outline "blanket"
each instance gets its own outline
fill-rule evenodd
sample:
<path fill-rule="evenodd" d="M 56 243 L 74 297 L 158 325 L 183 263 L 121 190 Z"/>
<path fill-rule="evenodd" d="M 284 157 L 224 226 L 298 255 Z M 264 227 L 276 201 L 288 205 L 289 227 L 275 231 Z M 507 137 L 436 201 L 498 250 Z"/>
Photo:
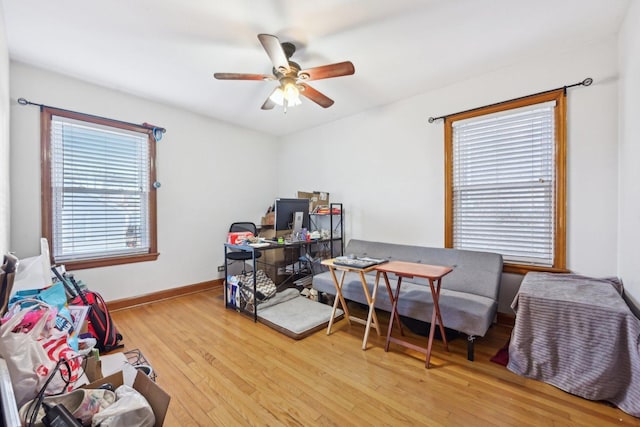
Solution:
<path fill-rule="evenodd" d="M 516 311 L 516 319 L 509 347 L 509 361 L 507 368 L 515 373 L 551 384 L 567 392 L 592 400 L 609 401 L 633 416 L 640 417 L 640 322 L 634 315 L 621 296 L 621 284 L 614 280 L 593 278 L 571 274 L 558 274 L 530 272 L 525 277 L 511 307 Z"/>

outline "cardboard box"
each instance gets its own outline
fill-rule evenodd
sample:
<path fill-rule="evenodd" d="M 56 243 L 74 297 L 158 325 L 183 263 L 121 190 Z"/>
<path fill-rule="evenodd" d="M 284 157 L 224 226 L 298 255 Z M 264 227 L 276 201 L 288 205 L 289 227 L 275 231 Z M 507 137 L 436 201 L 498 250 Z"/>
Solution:
<path fill-rule="evenodd" d="M 272 228 L 264 228 L 259 232 L 259 236 L 266 239 L 271 240 L 275 240 L 279 237 L 284 237 L 290 234 L 290 230 L 281 230 L 277 231 Z M 269 252 L 271 251 L 267 251 L 265 252 Z"/>
<path fill-rule="evenodd" d="M 160 427 L 163 425 L 164 421 L 171 397 L 159 386 L 143 373 L 138 370 L 133 384 L 133 388 L 144 396 L 149 403 L 153 411 L 156 421 L 154 427 Z M 114 389 L 124 384 L 123 372 L 120 371 L 83 386 L 83 388 L 95 389 L 105 384 L 112 384 Z"/>
<path fill-rule="evenodd" d="M 271 212 L 262 217 L 261 222 L 262 225 L 274 225 L 275 223 L 275 212 Z"/>
<path fill-rule="evenodd" d="M 93 355 L 85 358 L 84 367 L 84 373 L 87 378 L 87 382 L 90 383 L 98 380 L 103 377 L 102 368 L 101 362 L 98 356 Z"/>
<path fill-rule="evenodd" d="M 250 237 L 253 237 L 253 233 L 252 233 L 248 231 L 243 231 L 241 232 L 229 232 L 228 235 L 227 243 L 232 244 L 239 244 Z"/>
<path fill-rule="evenodd" d="M 259 237 L 270 240 L 275 238 L 276 234 L 275 230 L 272 228 L 262 228 L 259 232 Z"/>
<path fill-rule="evenodd" d="M 318 206 L 329 206 L 329 193 L 327 192 L 313 191 L 315 192 L 309 192 L 297 191 L 297 198 L 306 198 L 310 200 L 310 207 L 309 212 L 313 213 Z"/>
<path fill-rule="evenodd" d="M 128 362 L 127 353 L 112 353 L 98 357 L 92 356 L 86 359 L 85 375 L 90 383 L 82 386 L 82 388 L 97 388 L 106 383 L 113 385 L 114 389 L 124 384 L 131 386 L 143 395 L 150 405 L 156 418 L 155 427 L 162 427 L 170 401 L 170 396 L 148 376 Z M 106 372 L 107 376 L 103 376 Z"/>
<path fill-rule="evenodd" d="M 274 284 L 278 285 L 282 283 L 286 277 L 278 274 L 278 267 L 275 265 L 266 265 L 262 267 L 262 269 L 265 273 L 274 283 Z"/>
<path fill-rule="evenodd" d="M 285 249 L 284 244 L 282 248 L 272 249 L 262 251 L 262 259 L 259 261 L 269 264 L 275 264 L 281 262 L 285 260 Z"/>

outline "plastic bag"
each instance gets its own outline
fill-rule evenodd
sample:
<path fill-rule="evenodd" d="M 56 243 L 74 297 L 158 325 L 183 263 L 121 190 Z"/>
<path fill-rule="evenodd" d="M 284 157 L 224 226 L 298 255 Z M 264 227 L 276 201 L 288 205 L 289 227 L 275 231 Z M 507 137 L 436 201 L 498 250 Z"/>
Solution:
<path fill-rule="evenodd" d="M 47 305 L 53 308 L 53 312 L 49 312 L 49 319 L 52 324 L 46 326 L 47 331 L 54 327 L 68 334 L 68 343 L 74 350 L 78 351 L 78 331 L 74 330 L 73 318 L 66 304 L 66 295 L 63 284 L 59 283 L 45 289 L 24 290 L 16 292 L 11 298 L 8 311 L 2 319 L 2 323 L 6 322 L 8 318 L 20 310 L 35 305 Z M 27 331 L 30 325 L 35 323 L 42 313 L 40 312 L 31 312 L 25 316 L 23 321 L 20 326 L 23 331 Z"/>
<path fill-rule="evenodd" d="M 23 320 L 24 316 L 38 306 L 33 306 L 21 310 L 0 327 L 0 356 L 5 359 L 13 385 L 16 401 L 19 407 L 28 401 L 34 398 L 57 364 L 49 358 L 40 341 L 48 316 L 43 314 L 38 322 L 27 332 L 12 332 Z"/>
<path fill-rule="evenodd" d="M 41 339 L 41 344 L 50 360 L 57 362 L 63 358 L 67 361 L 59 366 L 60 375 L 56 375 L 47 388 L 47 394 L 55 394 L 72 391 L 83 372 L 82 367 L 82 359 L 78 353 L 71 348 L 68 342 L 68 334 L 53 328 L 53 332 L 49 337 Z"/>
<path fill-rule="evenodd" d="M 40 238 L 40 255 L 28 258 L 20 259 L 16 271 L 14 282 L 14 290 L 46 288 L 52 284 L 51 275 L 50 253 L 48 243 L 46 238 Z"/>
<path fill-rule="evenodd" d="M 63 358 L 67 361 L 59 366 L 60 374 L 55 375 L 47 386 L 46 394 L 55 394 L 67 391 L 71 391 L 82 373 L 82 360 L 69 344 L 69 336 L 67 332 L 57 328 L 55 320 L 59 318 L 55 308 L 36 300 L 24 300 L 20 303 L 31 304 L 23 308 L 18 303 L 6 314 L 11 315 L 0 328 L 0 356 L 6 359 L 11 378 L 14 386 L 17 402 L 32 399 L 44 385 L 58 361 Z M 31 317 L 34 321 L 25 321 Z"/>
<path fill-rule="evenodd" d="M 153 427 L 155 424 L 155 417 L 152 408 L 146 399 L 138 391 L 131 387 L 126 385 L 122 385 L 116 389 L 117 401 L 94 415 L 92 421 L 92 426 L 109 427 L 129 427 L 133 426 L 140 427 Z"/>

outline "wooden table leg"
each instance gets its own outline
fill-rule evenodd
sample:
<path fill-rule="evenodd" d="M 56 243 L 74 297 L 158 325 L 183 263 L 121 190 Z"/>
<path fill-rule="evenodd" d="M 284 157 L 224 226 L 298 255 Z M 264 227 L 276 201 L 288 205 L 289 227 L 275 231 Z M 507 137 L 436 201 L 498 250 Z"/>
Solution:
<path fill-rule="evenodd" d="M 342 271 L 340 281 L 337 279 L 334 268 L 330 266 L 329 270 L 333 279 L 334 283 L 336 287 L 336 295 L 333 306 L 332 311 L 327 330 L 327 335 L 331 334 L 331 329 L 333 324 L 339 301 L 341 303 L 344 315 L 350 325 L 350 316 L 347 305 L 341 292 L 345 277 L 346 273 L 345 271 Z"/>
<path fill-rule="evenodd" d="M 387 272 L 382 272 L 383 277 L 385 281 L 386 288 L 389 296 L 389 299 L 393 306 L 394 302 L 397 298 L 398 297 L 394 298 L 388 277 Z M 395 312 L 395 321 L 398 325 L 400 329 L 400 333 L 402 336 L 404 335 L 402 323 L 399 317 L 397 310 Z M 376 285 L 377 287 L 378 276 L 376 276 Z M 392 314 L 393 316 L 393 312 L 392 310 Z M 377 273 L 380 274 L 380 272 Z"/>
<path fill-rule="evenodd" d="M 373 294 L 370 296 L 368 289 L 364 272 L 359 272 L 361 281 L 367 302 L 369 307 L 367 319 L 365 326 L 365 332 L 362 347 L 363 350 L 366 350 L 369 332 L 373 319 L 373 324 L 379 337 L 381 335 L 380 331 L 379 324 L 375 310 L 375 304 L 377 293 L 377 285 L 378 281 L 376 280 L 373 291 Z"/>
<path fill-rule="evenodd" d="M 448 351 L 448 345 L 444 328 L 439 307 L 440 278 L 437 280 L 435 287 L 433 280 L 429 279 L 429 282 L 431 290 L 433 303 L 433 309 L 430 330 L 427 349 L 425 366 L 428 370 L 430 363 L 430 359 L 435 332 L 436 324 L 438 324 L 441 334 L 445 349 Z"/>
<path fill-rule="evenodd" d="M 386 339 L 385 348 L 385 352 L 389 351 L 390 340 L 393 328 L 394 320 L 397 316 L 398 318 L 397 307 L 398 298 L 400 291 L 402 279 L 402 276 L 398 276 L 397 285 L 395 297 L 393 299 L 392 312 L 390 318 L 388 330 Z"/>
<path fill-rule="evenodd" d="M 427 355 L 425 365 L 429 369 L 431 354 L 436 327 L 436 323 L 441 331 L 445 348 L 448 352 L 448 345 L 439 305 L 439 295 L 441 287 L 441 278 L 450 272 L 454 269 L 450 267 L 435 266 L 401 261 L 391 261 L 387 264 L 378 266 L 374 269 L 384 274 L 385 282 L 389 296 L 392 302 L 392 308 L 386 340 L 385 347 L 385 351 L 389 351 L 390 341 Z M 401 285 L 403 277 L 410 279 L 418 277 L 428 279 L 433 303 L 433 309 L 427 347 L 419 346 L 408 341 L 397 337 L 392 336 L 394 322 L 402 324 L 398 312 L 399 296 L 401 292 Z M 394 297 L 387 274 L 392 273 L 397 276 L 397 285 Z M 380 279 L 377 275 L 376 282 Z"/>
<path fill-rule="evenodd" d="M 438 324 L 440 329 L 445 350 L 448 351 L 448 342 L 447 340 L 443 322 L 442 320 L 441 313 L 439 306 L 439 296 L 441 288 L 441 279 L 436 280 L 436 287 L 435 292 L 433 297 L 434 301 L 434 307 L 436 312 Z"/>

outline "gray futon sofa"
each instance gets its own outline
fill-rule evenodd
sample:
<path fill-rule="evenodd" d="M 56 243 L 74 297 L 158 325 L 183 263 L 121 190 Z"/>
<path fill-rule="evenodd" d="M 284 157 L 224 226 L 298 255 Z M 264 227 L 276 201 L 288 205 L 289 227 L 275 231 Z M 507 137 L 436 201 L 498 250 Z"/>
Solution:
<path fill-rule="evenodd" d="M 345 254 L 453 267 L 453 271 L 443 278 L 439 302 L 444 326 L 468 335 L 468 359 L 473 361 L 473 342 L 477 336 L 484 336 L 496 316 L 503 261 L 501 255 L 493 253 L 441 248 L 435 248 L 376 242 L 351 239 L 345 249 Z M 433 305 L 429 285 L 425 279 L 403 279 L 398 307 L 399 315 L 426 322 L 431 322 Z M 345 298 L 362 304 L 367 304 L 358 274 L 348 272 L 343 285 L 343 294 Z M 312 285 L 316 290 L 332 295 L 336 294 L 335 286 L 329 271 L 314 275 Z M 392 308 L 384 281 L 380 279 L 375 307 L 390 312 Z M 375 282 L 375 271 L 366 274 L 371 293 Z M 390 275 L 392 289 L 395 293 L 395 275 Z"/>

